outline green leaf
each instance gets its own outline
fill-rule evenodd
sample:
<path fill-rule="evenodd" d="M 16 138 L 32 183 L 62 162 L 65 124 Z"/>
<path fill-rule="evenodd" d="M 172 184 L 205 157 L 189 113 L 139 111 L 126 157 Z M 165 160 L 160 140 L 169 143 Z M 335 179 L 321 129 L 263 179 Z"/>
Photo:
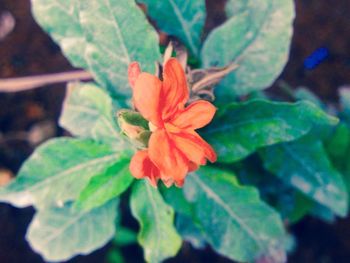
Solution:
<path fill-rule="evenodd" d="M 60 126 L 67 130 L 75 136 L 92 139 L 109 144 L 118 149 L 127 149 L 127 145 L 121 134 L 121 132 L 113 116 L 116 112 L 116 109 L 114 109 L 112 99 L 102 90 L 92 83 L 79 83 L 75 82 L 69 84 L 67 94 L 63 105 L 63 109 L 59 121 Z"/>
<path fill-rule="evenodd" d="M 66 56 L 74 66 L 86 68 L 87 64 L 84 57 L 84 53 L 86 44 L 84 33 L 80 25 L 78 11 L 76 7 L 77 0 L 31 0 L 33 14 L 36 20 L 41 27 L 50 34 L 50 35 L 60 46 Z"/>
<path fill-rule="evenodd" d="M 193 204 L 195 216 L 199 223 L 208 242 L 212 245 L 215 250 L 231 259 L 244 262 L 253 260 L 270 253 L 276 249 L 280 249 L 279 244 L 285 236 L 282 222 L 278 214 L 261 200 L 257 191 L 252 187 L 247 187 L 239 185 L 233 174 L 229 174 L 221 170 L 208 167 L 203 167 L 192 175 L 188 176 L 184 189 L 187 199 Z"/>
<path fill-rule="evenodd" d="M 70 200 L 74 200 L 78 196 L 80 192 L 87 184 L 92 176 L 102 173 L 108 167 L 115 163 L 121 155 L 113 150 L 108 146 L 99 144 L 91 140 L 66 138 L 57 138 L 49 141 L 37 148 L 36 150 L 24 164 L 20 170 L 15 180 L 7 186 L 0 190 L 0 201 L 7 202 L 18 207 L 25 207 L 31 205 L 41 208 L 56 205 L 61 205 Z"/>
<path fill-rule="evenodd" d="M 178 232 L 184 240 L 191 243 L 192 246 L 198 249 L 201 249 L 205 248 L 206 242 L 206 240 L 204 236 L 200 227 L 194 221 L 193 217 L 187 215 L 181 214 L 176 214 L 176 220 L 175 225 Z"/>
<path fill-rule="evenodd" d="M 125 263 L 125 260 L 121 251 L 119 248 L 113 248 L 108 251 L 106 258 L 106 262 L 109 263 Z"/>
<path fill-rule="evenodd" d="M 322 204 L 316 203 L 315 203 L 313 208 L 310 213 L 313 216 L 326 222 L 330 224 L 334 224 L 336 220 L 337 219 L 335 214 L 332 211 L 332 210 L 327 207 L 320 205 Z"/>
<path fill-rule="evenodd" d="M 346 157 L 348 156 L 348 153 L 350 149 L 350 129 L 344 122 L 340 122 L 333 130 L 330 134 L 325 143 L 326 149 L 333 161 L 340 164 L 340 163 L 345 161 L 347 163 Z"/>
<path fill-rule="evenodd" d="M 183 188 L 179 188 L 174 186 L 168 188 L 164 186 L 160 189 L 165 201 L 175 210 L 176 214 L 175 226 L 178 232 L 184 240 L 189 241 L 194 247 L 199 248 L 204 248 L 205 240 L 199 228 L 193 220 L 192 213 L 193 215 L 193 209 L 192 204 L 188 202 L 183 193 Z"/>
<path fill-rule="evenodd" d="M 344 111 L 348 112 L 349 114 L 350 110 L 350 88 L 348 87 L 344 87 L 339 90 L 340 101 Z"/>
<path fill-rule="evenodd" d="M 191 205 L 186 199 L 183 192 L 183 190 L 184 189 L 173 186 L 169 188 L 163 185 L 162 187 L 161 185 L 161 192 L 164 199 L 167 204 L 168 204 L 178 213 L 189 216 L 192 214 L 192 207 Z"/>
<path fill-rule="evenodd" d="M 137 243 L 137 234 L 133 230 L 123 227 L 119 225 L 118 227 L 117 225 L 117 233 L 113 240 L 113 243 L 117 246 L 127 246 L 132 244 Z"/>
<path fill-rule="evenodd" d="M 291 185 L 303 193 L 310 198 L 327 207 L 340 216 L 344 216 L 347 214 L 348 200 L 345 184 L 340 174 L 333 168 L 323 147 L 322 142 L 310 136 L 306 136 L 297 141 L 293 142 L 280 144 L 266 148 L 261 151 L 261 155 L 263 159 L 265 168 L 282 179 L 286 183 Z"/>
<path fill-rule="evenodd" d="M 288 221 L 290 224 L 294 224 L 298 222 L 306 216 L 315 206 L 314 202 L 301 193 L 299 192 L 295 192 L 294 195 L 294 205 L 293 209 L 288 216 Z"/>
<path fill-rule="evenodd" d="M 227 17 L 229 18 L 240 13 L 242 13 L 246 11 L 247 10 L 247 6 L 249 3 L 249 1 L 231 0 L 227 0 L 225 8 L 225 12 Z"/>
<path fill-rule="evenodd" d="M 116 163 L 105 171 L 98 175 L 92 177 L 90 181 L 80 194 L 76 202 L 76 206 L 80 209 L 85 210 L 91 210 L 91 209 L 102 205 L 114 198 L 118 196 L 122 193 L 129 187 L 133 180 L 133 178 L 129 171 L 129 164 L 130 160 L 128 158 L 124 159 L 121 159 Z"/>
<path fill-rule="evenodd" d="M 76 255 L 80 254 L 85 255 L 105 245 L 115 234 L 115 227 L 114 222 L 116 215 L 116 206 L 118 202 L 116 200 L 89 212 L 77 212 L 69 203 L 62 207 L 55 207 L 43 210 L 39 210 L 36 214 L 28 229 L 26 237 L 32 248 L 37 252 L 42 255 L 45 261 L 54 262 L 59 262 L 66 261 Z"/>
<path fill-rule="evenodd" d="M 339 91 L 340 103 L 342 110 L 340 113 L 340 117 L 346 122 L 349 127 L 350 125 L 350 88 L 348 87 L 342 87 Z"/>
<path fill-rule="evenodd" d="M 137 1 L 146 5 L 149 16 L 157 22 L 157 26 L 163 31 L 168 34 L 176 37 L 184 43 L 190 50 L 193 54 L 197 56 L 199 52 L 201 36 L 205 21 L 206 13 L 205 1 L 203 0 L 190 1 L 186 0 L 165 0 L 161 1 L 155 0 L 137 0 Z"/>
<path fill-rule="evenodd" d="M 336 169 L 342 174 L 346 184 L 349 194 L 350 192 L 350 162 L 347 160 L 350 155 L 350 129 L 348 125 L 343 122 L 341 122 L 333 131 L 329 136 L 325 142 L 325 147 L 330 158 Z"/>
<path fill-rule="evenodd" d="M 175 256 L 180 249 L 182 241 L 173 224 L 174 222 L 174 210 L 165 203 L 161 195 L 157 189 L 152 188 L 148 182 L 144 180 L 136 182 L 133 188 L 131 198 L 131 210 L 133 215 L 138 221 L 140 225 L 140 231 L 138 235 L 138 241 L 144 250 L 145 261 L 154 263 L 163 261 L 164 259 Z"/>
<path fill-rule="evenodd" d="M 225 78 L 216 90 L 218 95 L 224 98 L 230 94 L 239 95 L 245 95 L 253 91 L 260 90 L 270 86 L 281 72 L 288 59 L 289 50 L 292 33 L 292 25 L 294 18 L 294 1 L 290 0 L 283 1 L 277 0 L 237 0 L 228 3 L 239 7 L 232 17 L 222 25 L 211 32 L 205 42 L 201 53 L 202 63 L 204 67 L 218 66 L 224 66 L 232 62 L 236 63 L 240 66 Z"/>
<path fill-rule="evenodd" d="M 294 95 L 297 100 L 304 100 L 309 101 L 321 108 L 325 108 L 325 106 L 318 96 L 308 89 L 304 88 L 305 87 L 301 87 L 296 89 Z"/>
<path fill-rule="evenodd" d="M 328 115 L 316 106 L 308 102 L 286 103 L 266 101 L 264 100 L 254 100 L 242 103 L 231 103 L 219 112 L 212 123 L 202 133 L 203 137 L 214 147 L 218 154 L 218 160 L 221 162 L 231 162 L 239 160 L 254 152 L 261 147 L 283 142 L 295 140 L 308 133 L 314 127 L 318 125 L 331 125 L 337 123 L 337 119 Z"/>
<path fill-rule="evenodd" d="M 79 12 L 81 24 L 86 36 L 87 44 L 85 55 L 92 73 L 100 85 L 107 88 L 112 94 L 129 95 L 132 93 L 128 83 L 127 73 L 129 64 L 134 61 L 138 61 L 141 65 L 142 69 L 153 74 L 155 71 L 155 62 L 160 60 L 161 57 L 158 44 L 158 37 L 155 31 L 148 22 L 145 16 L 134 1 L 126 0 L 91 0 L 87 1 L 79 1 Z"/>

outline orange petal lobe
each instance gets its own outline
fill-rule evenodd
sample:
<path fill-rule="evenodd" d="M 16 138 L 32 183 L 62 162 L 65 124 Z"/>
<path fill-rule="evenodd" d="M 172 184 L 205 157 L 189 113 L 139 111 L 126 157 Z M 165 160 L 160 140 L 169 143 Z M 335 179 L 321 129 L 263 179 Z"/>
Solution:
<path fill-rule="evenodd" d="M 164 129 L 153 132 L 149 141 L 149 156 L 153 163 L 158 167 L 161 172 L 161 179 L 165 182 L 171 180 L 178 182 L 184 179 L 188 171 L 188 161 L 185 157 L 175 146 Z"/>
<path fill-rule="evenodd" d="M 199 167 L 200 166 L 192 162 L 190 162 L 189 165 L 189 172 L 193 172 L 197 170 L 198 170 Z"/>
<path fill-rule="evenodd" d="M 204 151 L 206 158 L 212 163 L 216 162 L 217 160 L 217 155 L 215 151 L 210 144 L 207 143 L 199 134 L 194 131 L 192 133 L 191 131 L 192 139 L 192 140 L 196 141 L 196 143 L 200 144 Z"/>
<path fill-rule="evenodd" d="M 183 187 L 185 180 L 177 180 L 179 181 L 175 181 L 175 185 L 178 187 Z"/>
<path fill-rule="evenodd" d="M 129 83 L 132 89 L 133 87 L 134 89 L 135 83 L 137 79 L 141 73 L 141 69 L 139 63 L 137 62 L 133 62 L 129 65 L 128 72 L 128 77 Z"/>
<path fill-rule="evenodd" d="M 162 99 L 162 114 L 164 121 L 170 117 L 179 109 L 183 109 L 185 104 L 189 98 L 189 93 L 187 85 L 187 81 L 185 73 L 181 65 L 175 58 L 170 58 L 166 63 L 163 70 L 163 76 Z"/>
<path fill-rule="evenodd" d="M 157 77 L 148 73 L 141 73 L 136 80 L 135 85 L 133 91 L 133 101 L 137 109 L 143 117 L 157 126 L 162 126 L 162 122 L 160 112 L 160 95 L 162 83 Z"/>
<path fill-rule="evenodd" d="M 130 165 L 130 171 L 133 176 L 138 179 L 144 178 L 148 178 L 152 186 L 157 187 L 157 181 L 159 180 L 160 176 L 160 172 L 158 168 L 153 164 L 149 158 L 147 150 L 141 150 L 143 151 L 138 151 L 133 157 L 131 160 Z"/>
<path fill-rule="evenodd" d="M 184 129 L 191 129 L 195 130 L 203 127 L 210 123 L 214 116 L 216 111 L 216 107 L 208 101 L 200 100 L 192 103 L 182 111 L 177 114 L 170 122 L 177 127 Z"/>
<path fill-rule="evenodd" d="M 177 148 L 192 162 L 198 165 L 206 165 L 206 159 L 212 162 L 215 162 L 217 158 L 216 154 L 212 147 L 199 136 L 196 132 L 182 131 L 181 133 L 173 134 L 171 135 L 174 142 Z"/>
<path fill-rule="evenodd" d="M 203 149 L 201 144 L 199 144 L 194 140 L 192 139 L 190 135 L 184 133 L 181 133 L 177 134 L 171 134 L 171 138 L 174 143 L 179 150 L 185 155 L 187 159 L 194 163 L 198 165 L 204 165 L 206 162 L 205 154 L 204 149 Z"/>

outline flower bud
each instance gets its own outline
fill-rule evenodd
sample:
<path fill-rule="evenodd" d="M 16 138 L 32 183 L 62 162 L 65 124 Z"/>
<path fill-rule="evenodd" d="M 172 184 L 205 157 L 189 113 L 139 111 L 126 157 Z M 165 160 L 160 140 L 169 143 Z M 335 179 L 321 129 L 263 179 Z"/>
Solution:
<path fill-rule="evenodd" d="M 139 148 L 147 148 L 149 139 L 151 132 L 148 126 L 148 121 L 142 117 L 139 113 L 131 110 L 120 110 L 117 114 L 117 120 L 120 127 L 123 133 Z"/>

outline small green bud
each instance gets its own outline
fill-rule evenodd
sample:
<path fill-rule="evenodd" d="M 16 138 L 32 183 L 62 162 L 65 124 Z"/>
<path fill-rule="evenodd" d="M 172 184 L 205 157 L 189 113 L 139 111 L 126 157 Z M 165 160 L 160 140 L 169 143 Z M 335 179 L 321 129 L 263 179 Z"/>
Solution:
<path fill-rule="evenodd" d="M 149 129 L 148 121 L 141 116 L 138 112 L 124 109 L 117 112 L 117 120 L 120 127 L 122 131 L 137 147 L 142 148 L 146 148 L 148 145 L 148 143 L 151 133 Z"/>

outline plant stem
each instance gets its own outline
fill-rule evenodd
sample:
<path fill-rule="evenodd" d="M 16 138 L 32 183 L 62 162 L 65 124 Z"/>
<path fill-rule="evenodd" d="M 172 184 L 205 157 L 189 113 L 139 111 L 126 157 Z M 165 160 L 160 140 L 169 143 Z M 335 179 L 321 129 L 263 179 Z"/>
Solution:
<path fill-rule="evenodd" d="M 288 96 L 292 99 L 294 100 L 296 99 L 295 97 L 295 93 L 293 89 L 286 81 L 282 80 L 278 80 L 277 83 L 277 84 L 281 91 L 282 91 Z"/>
<path fill-rule="evenodd" d="M 90 73 L 83 70 L 75 71 L 59 73 L 35 76 L 31 77 L 12 78 L 6 79 L 0 79 L 0 92 L 15 92 L 24 91 L 32 89 L 41 87 L 47 85 L 66 82 L 77 80 L 91 80 L 92 76 Z"/>

